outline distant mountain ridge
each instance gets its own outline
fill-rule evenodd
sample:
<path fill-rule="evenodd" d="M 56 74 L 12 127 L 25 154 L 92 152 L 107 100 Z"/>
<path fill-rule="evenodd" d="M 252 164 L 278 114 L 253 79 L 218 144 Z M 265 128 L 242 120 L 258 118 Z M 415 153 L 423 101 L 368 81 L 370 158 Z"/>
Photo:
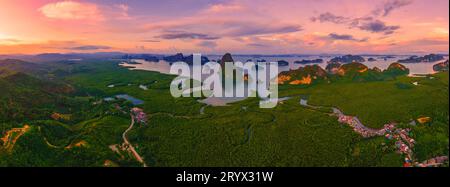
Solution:
<path fill-rule="evenodd" d="M 118 59 L 127 53 L 115 52 L 99 52 L 97 53 L 45 53 L 34 55 L 4 55 L 0 56 L 0 60 L 3 59 L 17 59 L 30 62 L 50 62 L 78 60 L 93 60 L 110 59 L 114 59 L 114 58 Z"/>

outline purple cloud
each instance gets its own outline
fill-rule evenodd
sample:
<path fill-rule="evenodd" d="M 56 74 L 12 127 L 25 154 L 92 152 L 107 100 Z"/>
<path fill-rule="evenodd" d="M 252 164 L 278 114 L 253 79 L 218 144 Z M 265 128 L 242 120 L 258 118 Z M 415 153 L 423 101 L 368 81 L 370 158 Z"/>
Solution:
<path fill-rule="evenodd" d="M 372 17 L 364 17 L 354 18 L 339 16 L 333 14 L 328 12 L 327 12 L 315 17 L 311 17 L 311 21 L 315 22 L 318 21 L 322 23 L 326 22 L 330 22 L 336 24 L 341 24 L 348 25 L 350 29 L 351 28 L 357 28 L 364 31 L 368 31 L 374 33 L 382 33 L 386 35 L 392 34 L 401 27 L 397 26 L 389 26 L 384 22 L 376 19 Z"/>
<path fill-rule="evenodd" d="M 374 20 L 372 21 L 364 22 L 357 26 L 359 29 L 375 33 L 383 33 L 386 35 L 393 34 L 396 30 L 400 28 L 399 26 L 388 26 L 383 22 L 379 20 Z"/>
<path fill-rule="evenodd" d="M 250 43 L 248 44 L 247 45 L 247 46 L 254 47 L 267 47 L 267 45 L 258 43 Z"/>
<path fill-rule="evenodd" d="M 214 48 L 217 47 L 217 43 L 213 41 L 203 41 L 198 44 L 198 45 L 202 47 L 210 48 Z"/>
<path fill-rule="evenodd" d="M 220 39 L 220 37 L 216 36 L 211 36 L 206 34 L 190 32 L 180 31 L 169 31 L 167 32 L 162 34 L 156 37 L 159 38 L 171 40 L 176 39 L 191 39 L 208 40 L 213 40 Z"/>
<path fill-rule="evenodd" d="M 346 23 L 351 19 L 342 16 L 338 16 L 333 14 L 329 12 L 325 12 L 327 13 L 320 14 L 319 16 L 315 17 L 311 17 L 310 21 L 314 22 L 318 21 L 322 23 L 325 22 L 329 22 L 337 24 L 342 24 Z"/>
<path fill-rule="evenodd" d="M 80 46 L 67 48 L 65 49 L 74 50 L 98 50 L 111 49 L 111 47 L 107 46 L 91 45 L 83 45 L 85 46 Z"/>
<path fill-rule="evenodd" d="M 346 34 L 341 34 L 331 33 L 327 36 L 331 39 L 336 40 L 344 40 L 351 41 L 364 42 L 368 40 L 367 38 L 361 39 L 356 39 L 354 36 Z"/>
<path fill-rule="evenodd" d="M 384 17 L 388 16 L 393 10 L 406 6 L 412 3 L 414 1 L 410 0 L 391 0 L 386 2 L 372 12 L 375 16 L 379 16 L 380 15 Z"/>
<path fill-rule="evenodd" d="M 303 30 L 301 26 L 299 25 L 275 25 L 273 26 L 260 24 L 250 23 L 235 23 L 229 27 L 231 27 L 231 29 L 225 35 L 237 37 L 244 36 L 264 35 L 269 34 L 280 34 L 296 32 L 301 31 Z"/>

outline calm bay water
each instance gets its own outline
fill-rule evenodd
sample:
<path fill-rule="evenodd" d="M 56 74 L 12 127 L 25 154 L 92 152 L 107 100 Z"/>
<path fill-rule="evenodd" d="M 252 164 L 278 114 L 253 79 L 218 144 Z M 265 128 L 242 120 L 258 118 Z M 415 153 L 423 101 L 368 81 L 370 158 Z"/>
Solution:
<path fill-rule="evenodd" d="M 324 60 L 324 62 L 316 65 L 318 65 L 325 69 L 328 61 L 335 57 L 333 56 L 323 57 L 319 56 L 297 57 L 273 57 L 253 58 L 246 56 L 234 56 L 234 61 L 240 61 L 245 63 L 248 60 L 252 60 L 255 62 L 260 59 L 264 59 L 269 62 L 275 62 L 280 60 L 284 60 L 289 62 L 289 66 L 280 66 L 278 71 L 286 71 L 309 65 L 313 64 L 294 64 L 295 61 L 316 59 L 320 58 Z M 141 63 L 139 64 L 128 64 L 125 62 L 121 64 L 121 66 L 137 70 L 142 70 L 159 72 L 165 74 L 169 74 L 170 70 L 170 63 L 164 61 L 154 62 L 150 62 L 143 60 L 136 59 L 131 61 Z M 363 56 L 366 60 L 370 57 L 375 58 L 377 61 L 368 62 L 368 61 L 362 63 L 370 68 L 377 67 L 384 71 L 387 67 L 391 64 L 398 61 L 398 60 L 407 58 L 410 56 L 393 56 L 393 58 L 389 58 L 385 59 L 379 57 L 373 56 Z M 437 61 L 439 62 L 423 63 L 403 63 L 406 67 L 410 69 L 410 75 L 419 74 L 431 74 L 435 73 L 433 70 L 433 65 L 443 61 Z M 214 55 L 216 56 L 207 56 L 211 60 L 219 59 L 222 57 Z M 448 59 L 448 57 L 445 58 Z"/>
<path fill-rule="evenodd" d="M 333 56 L 324 57 L 322 56 L 294 57 L 273 57 L 253 58 L 246 56 L 233 56 L 234 61 L 246 62 L 247 60 L 251 60 L 255 62 L 258 60 L 264 59 L 268 62 L 276 62 L 280 60 L 284 60 L 289 62 L 289 66 L 279 66 L 279 72 L 292 70 L 301 67 L 313 64 L 296 64 L 293 62 L 304 60 L 322 59 L 325 61 L 321 63 L 316 64 L 325 69 L 328 61 L 335 57 Z M 165 61 L 154 62 L 150 62 L 143 60 L 136 59 L 131 60 L 140 64 L 122 62 L 120 66 L 128 68 L 132 70 L 139 70 L 152 71 L 159 72 L 165 74 L 169 74 L 170 70 L 171 64 Z M 398 60 L 407 58 L 410 56 L 391 56 L 394 58 L 387 58 L 385 59 L 378 56 L 363 56 L 366 60 L 371 57 L 378 61 L 367 61 L 362 63 L 370 68 L 377 67 L 383 70 L 387 68 L 391 64 L 398 61 Z M 437 61 L 439 62 L 427 63 L 403 63 L 406 67 L 410 69 L 410 76 L 418 74 L 431 74 L 435 73 L 433 69 L 433 65 L 443 61 Z M 199 100 L 199 102 L 214 106 L 224 106 L 230 103 L 243 100 L 247 97 L 224 98 L 226 97 L 211 97 L 203 100 Z M 221 56 L 206 56 L 211 60 L 216 60 L 221 58 Z M 194 88 L 191 90 L 187 90 L 188 92 L 192 92 L 192 90 L 199 90 L 199 88 Z M 202 77 L 203 80 L 207 77 Z"/>
<path fill-rule="evenodd" d="M 133 105 L 140 105 L 144 103 L 145 102 L 141 100 L 133 97 L 129 95 L 125 94 L 121 94 L 114 96 L 119 99 L 124 99 L 129 101 L 133 103 Z"/>

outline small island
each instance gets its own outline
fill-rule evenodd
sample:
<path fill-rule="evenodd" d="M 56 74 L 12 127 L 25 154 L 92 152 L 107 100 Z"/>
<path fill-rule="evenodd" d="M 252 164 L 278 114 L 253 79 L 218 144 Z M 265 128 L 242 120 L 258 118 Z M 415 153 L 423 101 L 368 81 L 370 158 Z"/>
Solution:
<path fill-rule="evenodd" d="M 342 56 L 336 57 L 331 59 L 330 62 L 346 63 L 359 62 L 365 62 L 365 60 L 362 56 L 354 55 L 344 55 L 346 56 Z"/>
<path fill-rule="evenodd" d="M 163 57 L 163 60 L 170 63 L 179 62 L 186 62 L 187 64 L 192 65 L 193 63 L 193 55 L 185 56 L 181 53 L 177 53 L 177 54 L 171 56 L 167 56 Z M 209 60 L 207 57 L 203 56 L 201 56 L 201 64 L 205 64 L 210 61 Z"/>
<path fill-rule="evenodd" d="M 279 62 L 278 60 L 278 66 L 289 66 L 289 62 L 288 62 L 284 60 L 280 60 Z"/>
<path fill-rule="evenodd" d="M 323 59 L 315 59 L 311 60 L 306 60 L 296 61 L 293 63 L 298 64 L 319 64 L 324 62 Z"/>
<path fill-rule="evenodd" d="M 416 56 L 412 56 L 406 59 L 398 60 L 399 63 L 414 63 L 431 62 L 435 62 L 439 61 L 444 60 L 444 56 L 443 55 L 435 54 L 430 54 L 422 57 Z"/>

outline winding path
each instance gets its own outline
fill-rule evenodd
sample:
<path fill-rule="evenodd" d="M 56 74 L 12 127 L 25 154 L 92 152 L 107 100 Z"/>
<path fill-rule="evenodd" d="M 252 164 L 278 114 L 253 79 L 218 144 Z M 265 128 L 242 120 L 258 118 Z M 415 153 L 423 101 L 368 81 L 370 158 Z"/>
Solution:
<path fill-rule="evenodd" d="M 133 146 L 129 141 L 127 138 L 126 134 L 133 128 L 135 122 L 134 117 L 132 114 L 130 114 L 131 118 L 131 123 L 128 129 L 126 129 L 122 135 L 123 141 L 124 139 L 124 144 L 129 148 L 128 150 L 132 152 L 133 156 L 135 157 L 138 162 L 142 163 L 144 167 L 147 167 L 146 163 L 144 161 L 140 155 L 137 152 Z"/>
<path fill-rule="evenodd" d="M 335 107 L 333 107 L 332 110 L 333 110 L 333 114 L 337 116 L 339 118 L 349 117 L 352 119 L 346 123 L 349 123 L 347 124 L 354 128 L 355 131 L 360 132 L 365 132 L 365 134 L 361 134 L 365 137 L 380 136 L 381 136 L 385 134 L 385 130 L 384 128 L 378 129 L 373 129 L 366 126 L 355 116 L 349 116 L 345 115 L 342 111 Z"/>
<path fill-rule="evenodd" d="M 352 127 L 353 127 L 355 131 L 362 132 L 362 131 L 366 132 L 365 137 L 378 136 L 382 136 L 385 132 L 383 128 L 379 129 L 373 129 L 366 126 L 355 116 L 348 116 L 344 114 L 341 110 L 335 107 L 332 107 L 332 113 L 329 115 L 333 115 L 338 117 L 339 119 L 347 117 L 351 119 L 346 123 Z M 309 105 L 307 101 L 308 100 L 302 99 L 300 101 L 300 105 L 311 108 L 315 110 L 317 110 L 321 108 L 321 106 L 317 106 Z"/>

